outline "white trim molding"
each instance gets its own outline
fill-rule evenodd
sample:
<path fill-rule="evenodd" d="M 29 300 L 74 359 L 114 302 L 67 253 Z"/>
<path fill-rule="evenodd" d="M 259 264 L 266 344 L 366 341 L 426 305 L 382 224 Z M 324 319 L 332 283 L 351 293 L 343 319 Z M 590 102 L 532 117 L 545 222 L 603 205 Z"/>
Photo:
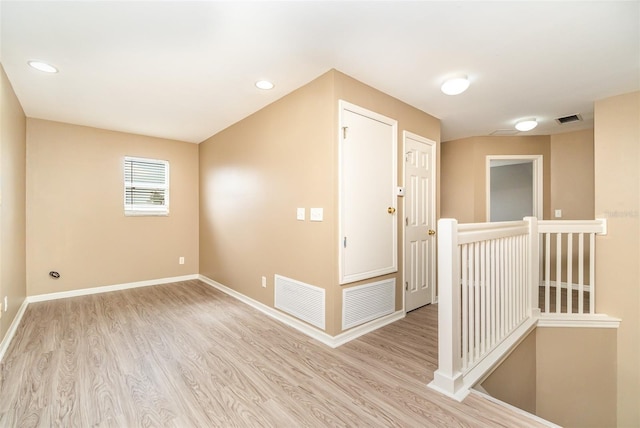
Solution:
<path fill-rule="evenodd" d="M 0 343 L 0 360 L 1 362 L 13 338 L 22 319 L 27 307 L 29 303 L 26 297 L 22 303 L 8 330 L 4 337 Z"/>
<path fill-rule="evenodd" d="M 268 316 L 287 325 L 316 340 L 332 348 L 336 348 L 352 340 L 405 317 L 404 311 L 398 311 L 353 328 L 342 333 L 336 336 L 332 336 L 306 323 L 253 299 L 234 290 L 203 275 L 199 275 L 199 279 L 203 282 L 232 297 L 258 310 Z"/>
<path fill-rule="evenodd" d="M 490 401 L 499 405 L 505 407 L 518 414 L 528 418 L 538 423 L 551 428 L 561 428 L 561 426 L 557 425 L 550 421 L 544 419 L 538 416 L 528 412 L 496 398 L 492 396 L 482 388 L 483 389 L 477 389 L 482 387 L 480 385 L 476 385 L 471 391 L 471 393 L 480 397 L 486 400 Z"/>
<path fill-rule="evenodd" d="M 28 302 L 30 303 L 61 299 L 65 298 L 96 294 L 142 287 L 199 279 L 199 274 L 192 274 L 183 276 L 163 278 L 159 279 L 142 281 L 112 285 L 89 288 L 37 295 L 27 297 Z"/>
<path fill-rule="evenodd" d="M 621 321 L 621 319 L 602 314 L 552 314 L 540 314 L 538 320 L 538 327 L 557 327 L 600 328 L 619 328 Z"/>

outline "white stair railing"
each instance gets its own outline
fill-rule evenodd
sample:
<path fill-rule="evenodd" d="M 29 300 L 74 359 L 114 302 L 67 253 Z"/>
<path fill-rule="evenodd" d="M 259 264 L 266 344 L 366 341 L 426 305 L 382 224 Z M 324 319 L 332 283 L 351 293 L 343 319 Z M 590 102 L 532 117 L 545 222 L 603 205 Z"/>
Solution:
<path fill-rule="evenodd" d="M 596 234 L 606 234 L 606 223 L 603 218 L 591 221 L 538 221 L 538 230 L 542 240 L 541 251 L 541 274 L 540 295 L 542 303 L 541 310 L 543 314 L 596 314 L 595 305 L 595 240 Z"/>
<path fill-rule="evenodd" d="M 606 233 L 605 220 L 583 221 L 539 221 L 533 217 L 527 217 L 523 221 L 492 223 L 460 224 L 454 219 L 441 219 L 438 223 L 438 317 L 439 365 L 429 386 L 458 400 L 464 399 L 471 387 L 497 365 L 537 324 L 541 317 L 539 308 L 540 278 L 542 273 L 543 283 L 544 309 L 548 313 L 555 302 L 554 311 L 561 313 L 566 305 L 565 317 L 583 317 L 583 303 L 576 304 L 581 314 L 572 314 L 573 305 L 566 299 L 562 300 L 563 277 L 571 290 L 574 270 L 573 260 L 577 258 L 578 283 L 576 293 L 583 298 L 586 292 L 590 293 L 588 314 L 595 318 L 594 277 L 595 233 Z M 554 256 L 551 244 L 551 235 L 557 236 Z M 586 252 L 583 237 L 588 235 L 589 245 Z M 556 292 L 552 303 L 551 290 Z M 588 267 L 584 266 L 585 256 L 588 260 Z M 590 282 L 585 282 L 586 271 Z M 574 250 L 574 236 L 577 243 Z"/>

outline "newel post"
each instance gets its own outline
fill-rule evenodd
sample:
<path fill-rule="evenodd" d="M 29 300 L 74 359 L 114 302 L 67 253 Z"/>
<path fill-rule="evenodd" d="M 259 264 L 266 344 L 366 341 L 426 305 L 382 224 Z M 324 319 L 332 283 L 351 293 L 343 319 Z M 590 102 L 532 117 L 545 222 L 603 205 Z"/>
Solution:
<path fill-rule="evenodd" d="M 460 399 L 456 396 L 462 385 L 460 345 L 461 330 L 460 297 L 458 239 L 458 222 L 454 219 L 439 219 L 438 224 L 438 354 L 438 368 L 434 373 L 434 380 L 428 386 L 454 398 Z"/>
<path fill-rule="evenodd" d="M 530 306 L 528 309 L 529 316 L 538 316 L 540 312 L 539 307 L 539 302 L 540 268 L 541 264 L 539 243 L 540 245 L 540 237 L 538 231 L 538 219 L 535 217 L 525 217 L 524 220 L 528 222 L 528 226 L 529 230 L 528 235 L 529 247 L 528 268 L 528 272 L 530 299 Z"/>

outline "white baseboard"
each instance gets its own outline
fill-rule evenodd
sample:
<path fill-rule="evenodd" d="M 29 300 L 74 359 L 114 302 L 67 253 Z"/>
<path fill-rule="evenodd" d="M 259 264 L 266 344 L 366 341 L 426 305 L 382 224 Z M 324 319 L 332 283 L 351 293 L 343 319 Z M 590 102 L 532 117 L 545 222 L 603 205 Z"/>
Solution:
<path fill-rule="evenodd" d="M 336 336 L 332 336 L 305 323 L 295 318 L 248 297 L 201 274 L 198 278 L 203 282 L 249 305 L 267 315 L 332 348 L 336 348 L 356 338 L 402 318 L 405 316 L 404 311 L 398 311 L 349 330 Z"/>
<path fill-rule="evenodd" d="M 0 362 L 3 358 L 15 334 L 24 314 L 29 303 L 26 298 L 25 298 L 4 337 L 0 343 Z"/>
<path fill-rule="evenodd" d="M 199 274 L 192 274 L 183 276 L 164 278 L 119 284 L 74 290 L 36 295 L 26 297 L 29 303 L 39 302 L 66 298 L 117 291 L 122 290 L 177 282 L 199 279 Z"/>
<path fill-rule="evenodd" d="M 482 387 L 478 385 L 472 389 L 470 392 L 492 402 L 504 407 L 508 408 L 512 411 L 518 414 L 526 417 L 541 424 L 551 428 L 561 428 L 560 426 L 555 424 L 552 422 L 507 403 L 492 396 L 482 388 L 480 390 L 475 388 Z"/>

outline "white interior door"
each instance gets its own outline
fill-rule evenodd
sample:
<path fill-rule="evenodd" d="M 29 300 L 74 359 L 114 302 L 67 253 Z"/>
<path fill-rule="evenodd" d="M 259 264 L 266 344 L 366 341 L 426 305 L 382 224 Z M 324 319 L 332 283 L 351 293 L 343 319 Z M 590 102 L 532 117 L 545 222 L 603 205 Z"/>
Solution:
<path fill-rule="evenodd" d="M 370 278 L 397 271 L 397 216 L 396 212 L 397 198 L 396 194 L 397 176 L 397 121 L 351 104 L 341 101 L 340 108 L 340 283 L 343 284 Z"/>
<path fill-rule="evenodd" d="M 404 135 L 405 159 L 405 310 L 410 311 L 432 302 L 435 280 L 436 246 L 435 231 L 436 227 L 435 220 L 435 166 L 436 144 L 432 141 L 405 131 Z"/>

